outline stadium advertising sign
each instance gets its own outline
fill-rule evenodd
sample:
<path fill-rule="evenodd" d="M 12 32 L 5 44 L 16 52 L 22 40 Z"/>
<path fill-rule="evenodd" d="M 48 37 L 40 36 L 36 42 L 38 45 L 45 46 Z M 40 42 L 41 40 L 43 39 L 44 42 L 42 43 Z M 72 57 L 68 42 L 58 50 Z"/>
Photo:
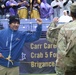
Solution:
<path fill-rule="evenodd" d="M 54 73 L 55 71 L 55 63 L 57 52 L 57 45 L 53 44 L 52 44 L 45 39 L 47 38 L 40 38 L 39 40 L 32 43 L 26 43 L 24 46 L 20 61 L 20 73 L 25 73 L 32 74 L 36 73 L 35 74 L 43 73 L 41 74 L 47 73 L 45 74 L 50 73 Z"/>

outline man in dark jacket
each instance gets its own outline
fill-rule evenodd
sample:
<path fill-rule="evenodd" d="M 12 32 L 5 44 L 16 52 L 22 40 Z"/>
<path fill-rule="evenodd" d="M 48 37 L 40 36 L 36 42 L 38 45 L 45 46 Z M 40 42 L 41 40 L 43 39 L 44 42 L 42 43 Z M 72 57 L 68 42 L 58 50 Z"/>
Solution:
<path fill-rule="evenodd" d="M 37 25 L 36 32 L 35 33 L 31 33 L 31 34 L 26 32 L 18 31 L 19 26 L 20 22 L 19 18 L 15 16 L 10 16 L 9 21 L 9 27 L 6 29 L 4 29 L 0 30 L 0 75 L 19 75 L 19 60 L 22 50 L 23 45 L 28 42 L 33 42 L 39 39 L 42 31 L 42 26 L 41 23 L 42 25 L 42 20 L 41 19 L 37 19 L 38 27 Z"/>

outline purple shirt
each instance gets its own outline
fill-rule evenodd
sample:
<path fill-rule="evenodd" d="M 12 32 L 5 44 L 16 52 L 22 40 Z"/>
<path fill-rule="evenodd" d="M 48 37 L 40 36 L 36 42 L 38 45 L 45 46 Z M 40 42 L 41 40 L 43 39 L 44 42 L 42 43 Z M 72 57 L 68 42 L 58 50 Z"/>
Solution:
<path fill-rule="evenodd" d="M 17 15 L 17 8 L 13 9 L 15 8 L 11 7 L 9 9 L 9 14 L 12 15 Z M 6 5 L 7 7 L 11 5 L 9 4 L 16 4 L 17 7 L 18 5 L 18 3 L 14 0 L 10 1 L 10 0 L 6 2 Z"/>
<path fill-rule="evenodd" d="M 42 0 L 41 4 L 40 5 L 40 14 L 41 18 L 48 18 L 52 15 L 50 14 L 53 14 L 53 8 L 48 4 L 46 0 Z"/>

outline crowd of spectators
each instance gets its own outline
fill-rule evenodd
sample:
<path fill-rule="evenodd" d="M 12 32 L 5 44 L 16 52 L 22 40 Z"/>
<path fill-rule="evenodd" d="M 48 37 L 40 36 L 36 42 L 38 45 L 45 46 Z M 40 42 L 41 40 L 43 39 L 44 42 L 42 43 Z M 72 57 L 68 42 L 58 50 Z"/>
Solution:
<path fill-rule="evenodd" d="M 10 15 L 17 15 L 21 18 L 20 19 L 28 18 L 26 19 L 37 18 L 43 18 L 41 19 L 47 18 L 51 20 L 55 17 L 59 17 L 63 15 L 63 11 L 66 10 L 69 12 L 69 16 L 70 14 L 70 10 L 69 9 L 71 4 L 75 2 L 72 0 L 52 0 L 50 4 L 46 2 L 48 1 L 46 0 L 0 0 L 0 19 L 6 18 Z"/>
<path fill-rule="evenodd" d="M 53 12 L 52 7 L 48 4 L 46 0 L 31 0 L 33 1 L 29 0 L 31 1 L 27 0 L 5 0 L 7 1 L 0 0 L 0 18 L 3 18 L 9 15 L 18 15 L 21 19 L 24 18 L 37 18 L 41 17 L 42 18 L 48 18 Z"/>

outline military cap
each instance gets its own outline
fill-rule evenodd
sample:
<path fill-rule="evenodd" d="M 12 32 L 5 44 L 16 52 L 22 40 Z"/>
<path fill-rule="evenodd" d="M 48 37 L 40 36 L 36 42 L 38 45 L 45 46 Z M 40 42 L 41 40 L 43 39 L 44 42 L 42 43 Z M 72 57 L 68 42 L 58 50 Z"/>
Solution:
<path fill-rule="evenodd" d="M 70 7 L 70 11 L 72 12 L 76 12 L 76 2 L 72 3 L 72 5 Z"/>

